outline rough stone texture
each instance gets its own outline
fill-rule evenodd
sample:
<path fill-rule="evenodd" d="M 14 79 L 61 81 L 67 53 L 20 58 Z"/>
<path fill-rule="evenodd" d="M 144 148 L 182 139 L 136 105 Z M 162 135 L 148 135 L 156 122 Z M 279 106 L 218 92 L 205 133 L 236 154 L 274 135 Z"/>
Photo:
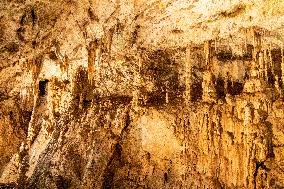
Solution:
<path fill-rule="evenodd" d="M 284 58 L 283 45 L 284 2 L 280 0 L 160 0 L 49 0 L 1 0 L 0 6 L 0 188 L 139 188 L 284 188 L 284 100 Z"/>

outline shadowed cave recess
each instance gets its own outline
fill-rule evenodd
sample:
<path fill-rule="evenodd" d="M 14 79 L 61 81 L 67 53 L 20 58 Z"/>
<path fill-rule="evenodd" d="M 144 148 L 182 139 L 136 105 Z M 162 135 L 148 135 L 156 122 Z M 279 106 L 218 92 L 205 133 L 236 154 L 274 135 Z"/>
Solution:
<path fill-rule="evenodd" d="M 104 189 L 129 188 L 149 189 L 164 188 L 247 188 L 251 189 L 266 188 L 284 188 L 284 46 L 283 42 L 284 2 L 269 0 L 254 1 L 238 0 L 194 0 L 190 1 L 178 0 L 147 1 L 143 0 L 60 0 L 56 1 L 38 0 L 2 0 L 0 7 L 0 188 L 39 189 L 100 188 Z"/>

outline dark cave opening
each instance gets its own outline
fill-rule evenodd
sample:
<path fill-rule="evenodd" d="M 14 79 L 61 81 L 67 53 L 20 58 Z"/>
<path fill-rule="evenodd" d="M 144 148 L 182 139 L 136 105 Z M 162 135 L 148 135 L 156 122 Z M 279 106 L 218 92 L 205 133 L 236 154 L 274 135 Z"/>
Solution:
<path fill-rule="evenodd" d="M 46 95 L 47 92 L 46 87 L 47 89 L 47 85 L 49 81 L 50 80 L 45 79 L 47 80 L 40 80 L 39 83 L 39 96 L 43 96 L 42 97 Z"/>
<path fill-rule="evenodd" d="M 233 56 L 232 52 L 230 51 L 221 51 L 216 54 L 218 60 L 220 61 L 231 60 Z"/>
<path fill-rule="evenodd" d="M 238 95 L 242 93 L 244 87 L 243 83 L 232 81 L 234 82 L 229 81 L 228 83 L 228 87 L 227 92 L 232 95 Z"/>
<path fill-rule="evenodd" d="M 161 93 L 160 94 L 150 93 L 148 98 L 144 105 L 145 106 L 160 106 L 164 104 L 165 102 L 165 94 Z"/>
<path fill-rule="evenodd" d="M 146 80 L 152 82 L 154 85 L 154 90 L 144 91 L 145 95 L 141 95 L 146 97 L 140 105 L 145 106 L 162 106 L 162 105 L 175 103 L 183 98 L 181 98 L 182 89 L 179 83 L 178 63 L 171 57 L 171 51 L 157 50 L 155 51 L 151 51 L 142 53 L 148 57 L 146 57 L 142 67 L 141 74 Z"/>
<path fill-rule="evenodd" d="M 217 98 L 220 99 L 224 98 L 226 94 L 225 93 L 225 83 L 224 79 L 223 79 L 219 77 L 218 77 L 216 82 L 216 86 Z"/>
<path fill-rule="evenodd" d="M 191 100 L 193 101 L 197 101 L 202 99 L 203 90 L 202 87 L 202 82 L 196 82 L 198 83 L 194 83 L 191 87 Z"/>

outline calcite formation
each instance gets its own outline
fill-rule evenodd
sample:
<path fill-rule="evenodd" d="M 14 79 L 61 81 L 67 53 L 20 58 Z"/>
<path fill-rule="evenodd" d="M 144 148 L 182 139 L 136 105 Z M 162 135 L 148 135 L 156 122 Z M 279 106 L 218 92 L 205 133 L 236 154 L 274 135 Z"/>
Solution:
<path fill-rule="evenodd" d="M 0 6 L 0 188 L 62 189 L 67 188 L 249 188 L 284 188 L 284 61 L 283 42 L 284 4 L 282 0 L 136 0 L 60 0 L 56 1 L 38 0 L 1 0 Z"/>

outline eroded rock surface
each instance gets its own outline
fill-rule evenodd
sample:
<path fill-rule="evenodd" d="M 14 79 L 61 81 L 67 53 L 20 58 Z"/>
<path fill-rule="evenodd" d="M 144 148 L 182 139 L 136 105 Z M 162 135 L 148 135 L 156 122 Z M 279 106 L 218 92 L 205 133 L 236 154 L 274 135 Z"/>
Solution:
<path fill-rule="evenodd" d="M 164 0 L 160 1 L 128 0 L 113 1 L 109 0 L 64 0 L 54 1 L 2 0 L 0 6 L 0 188 L 87 188 L 284 188 L 284 182 L 284 100 L 284 59 L 283 44 L 284 2 L 269 0 L 208 0 Z"/>

